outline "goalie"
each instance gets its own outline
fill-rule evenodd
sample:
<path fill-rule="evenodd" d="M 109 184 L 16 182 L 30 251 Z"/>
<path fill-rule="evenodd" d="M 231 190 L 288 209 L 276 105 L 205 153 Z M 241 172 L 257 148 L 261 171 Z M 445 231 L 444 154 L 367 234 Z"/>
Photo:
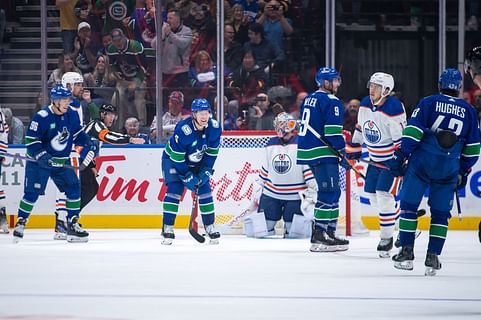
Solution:
<path fill-rule="evenodd" d="M 258 205 L 258 213 L 246 218 L 246 235 L 252 237 L 261 237 L 275 234 L 275 225 L 282 218 L 284 222 L 284 238 L 305 238 L 310 237 L 314 206 L 317 198 L 317 185 L 311 171 L 307 165 L 296 165 L 297 141 L 297 136 L 294 132 L 297 122 L 291 115 L 281 111 L 274 119 L 274 126 L 277 136 L 270 139 L 265 147 L 266 153 L 259 177 L 254 184 L 254 194 L 253 198 L 254 206 Z M 248 226 L 252 223 L 252 229 Z"/>

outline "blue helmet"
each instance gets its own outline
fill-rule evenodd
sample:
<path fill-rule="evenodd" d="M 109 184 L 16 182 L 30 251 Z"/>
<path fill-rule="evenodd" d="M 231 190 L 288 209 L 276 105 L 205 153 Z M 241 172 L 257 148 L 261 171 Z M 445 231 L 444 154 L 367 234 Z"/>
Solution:
<path fill-rule="evenodd" d="M 50 96 L 51 100 L 57 100 L 71 98 L 72 96 L 72 94 L 68 89 L 61 85 L 56 85 L 56 86 L 52 88 L 50 92 Z"/>
<path fill-rule="evenodd" d="M 205 99 L 197 98 L 199 99 L 194 99 L 191 106 L 192 112 L 205 111 L 203 110 L 211 111 L 211 108 L 209 102 Z"/>
<path fill-rule="evenodd" d="M 321 87 L 323 83 L 324 80 L 331 81 L 336 78 L 340 79 L 340 75 L 338 71 L 334 68 L 327 67 L 323 67 L 318 70 L 315 77 L 315 80 L 318 86 Z"/>
<path fill-rule="evenodd" d="M 439 81 L 439 90 L 447 89 L 449 90 L 453 90 L 457 92 L 461 89 L 462 83 L 462 76 L 459 70 L 452 68 L 448 68 L 443 71 L 440 76 Z"/>

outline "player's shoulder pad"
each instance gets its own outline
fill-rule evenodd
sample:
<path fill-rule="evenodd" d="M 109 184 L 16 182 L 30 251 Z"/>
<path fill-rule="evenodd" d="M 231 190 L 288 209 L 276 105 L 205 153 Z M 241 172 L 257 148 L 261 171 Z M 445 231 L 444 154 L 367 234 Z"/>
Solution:
<path fill-rule="evenodd" d="M 361 107 L 367 107 L 371 108 L 372 107 L 372 103 L 369 96 L 365 96 L 365 97 L 361 99 L 360 106 Z"/>
<path fill-rule="evenodd" d="M 47 117 L 49 113 L 48 112 L 47 110 L 43 109 L 39 110 L 37 113 L 40 117 L 45 118 Z"/>
<path fill-rule="evenodd" d="M 389 116 L 397 116 L 402 114 L 405 113 L 404 107 L 400 100 L 392 96 L 389 96 L 385 103 L 382 107 L 381 110 Z"/>
<path fill-rule="evenodd" d="M 193 131 L 193 128 L 192 119 L 190 116 L 189 118 L 179 121 L 176 126 L 174 132 L 177 136 L 182 137 L 187 137 L 191 135 Z"/>

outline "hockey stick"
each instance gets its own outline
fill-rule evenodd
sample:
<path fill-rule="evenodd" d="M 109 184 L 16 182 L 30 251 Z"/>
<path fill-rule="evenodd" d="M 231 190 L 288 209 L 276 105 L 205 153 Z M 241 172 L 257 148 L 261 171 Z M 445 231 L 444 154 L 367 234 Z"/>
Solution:
<path fill-rule="evenodd" d="M 387 166 L 380 163 L 378 163 L 370 160 L 360 159 L 362 158 L 358 159 L 357 160 L 357 161 L 365 163 L 373 166 L 376 167 L 383 169 L 389 170 L 391 169 Z"/>
<path fill-rule="evenodd" d="M 326 140 L 315 130 L 308 124 L 307 129 L 317 138 L 331 150 L 338 158 L 342 159 L 347 162 L 348 162 L 344 155 L 343 155 L 336 149 Z M 351 169 L 365 180 L 366 178 L 364 174 L 363 174 L 354 167 L 350 166 Z"/>
<path fill-rule="evenodd" d="M 461 221 L 462 221 L 462 215 L 460 201 L 458 190 L 456 187 L 455 192 L 455 197 L 457 209 L 458 215 L 458 220 Z"/>
<path fill-rule="evenodd" d="M 223 234 L 227 232 L 243 218 L 248 215 L 252 213 L 255 210 L 251 210 L 251 208 L 248 208 L 244 210 L 239 214 L 231 218 L 228 222 L 224 224 L 219 226 L 219 230 L 221 234 Z"/>
<path fill-rule="evenodd" d="M 195 230 L 193 225 L 195 221 L 197 208 L 198 196 L 198 186 L 196 186 L 194 192 L 192 207 L 189 223 L 189 227 L 188 229 L 189 233 L 194 239 L 200 243 L 204 243 L 205 241 L 205 237 L 204 237 Z"/>
<path fill-rule="evenodd" d="M 0 152 L 0 157 L 3 156 L 19 159 L 30 162 L 37 163 L 39 162 L 35 159 L 30 158 L 23 156 L 22 156 L 19 154 L 1 153 Z M 79 167 L 66 164 L 62 164 L 62 165 L 58 167 L 62 167 L 74 170 L 78 170 L 79 168 Z M 54 166 L 51 167 L 54 168 Z"/>

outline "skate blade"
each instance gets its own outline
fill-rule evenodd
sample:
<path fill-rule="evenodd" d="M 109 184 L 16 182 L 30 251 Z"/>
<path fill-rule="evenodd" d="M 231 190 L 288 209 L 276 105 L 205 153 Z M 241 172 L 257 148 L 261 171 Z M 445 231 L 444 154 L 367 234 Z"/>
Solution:
<path fill-rule="evenodd" d="M 15 244 L 19 243 L 22 239 L 23 238 L 14 236 L 13 239 L 13 243 Z"/>
<path fill-rule="evenodd" d="M 8 227 L 3 227 L 3 225 L 0 229 L 0 233 L 5 234 L 9 234 L 9 230 Z"/>
<path fill-rule="evenodd" d="M 378 251 L 378 254 L 380 258 L 390 258 L 390 251 Z"/>
<path fill-rule="evenodd" d="M 435 269 L 431 267 L 426 267 L 425 272 L 425 276 L 435 276 L 437 273 L 437 269 Z"/>
<path fill-rule="evenodd" d="M 339 252 L 346 251 L 350 248 L 349 247 L 348 245 L 339 245 L 337 246 L 335 251 Z"/>
<path fill-rule="evenodd" d="M 413 261 L 405 261 L 401 262 L 394 262 L 394 267 L 398 269 L 403 270 L 412 271 L 413 269 Z"/>
<path fill-rule="evenodd" d="M 67 235 L 63 233 L 55 233 L 53 239 L 56 240 L 67 240 Z"/>
<path fill-rule="evenodd" d="M 320 244 L 312 244 L 310 248 L 310 251 L 313 252 L 335 252 L 337 248 L 332 246 L 328 246 Z"/>
<path fill-rule="evenodd" d="M 171 245 L 173 243 L 173 239 L 169 238 L 164 238 L 161 243 L 163 245 Z"/>
<path fill-rule="evenodd" d="M 88 242 L 88 237 L 84 237 L 70 236 L 67 235 L 66 240 L 70 243 L 84 243 Z"/>
<path fill-rule="evenodd" d="M 209 241 L 209 245 L 218 245 L 219 243 L 219 239 L 210 239 Z"/>

